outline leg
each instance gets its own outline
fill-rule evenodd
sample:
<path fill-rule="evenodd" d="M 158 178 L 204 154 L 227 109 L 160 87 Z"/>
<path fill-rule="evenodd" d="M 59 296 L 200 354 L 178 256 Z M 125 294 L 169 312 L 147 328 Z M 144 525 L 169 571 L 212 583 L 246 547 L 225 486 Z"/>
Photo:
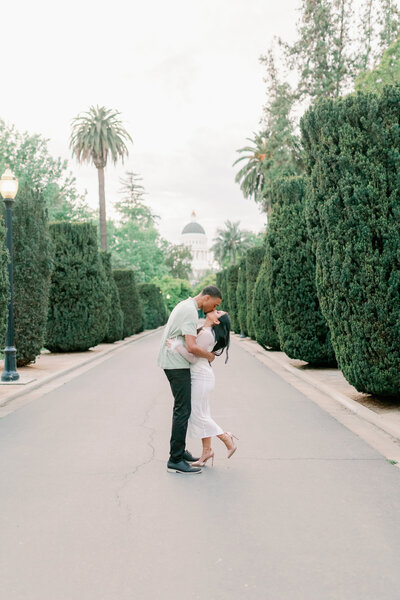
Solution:
<path fill-rule="evenodd" d="M 220 440 L 224 443 L 228 450 L 228 458 L 230 458 L 233 454 L 236 451 L 237 447 L 233 439 L 234 438 L 239 439 L 231 433 L 229 432 L 224 432 L 224 433 L 217 436 Z"/>
<path fill-rule="evenodd" d="M 211 437 L 206 437 L 208 438 L 202 438 L 202 444 L 203 448 L 201 458 L 197 461 L 192 463 L 192 466 L 204 466 L 209 459 L 211 458 L 213 465 L 214 459 L 214 452 L 211 447 Z"/>
<path fill-rule="evenodd" d="M 211 437 L 206 437 L 208 438 L 202 438 L 203 454 L 203 455 L 208 453 L 211 449 Z"/>
<path fill-rule="evenodd" d="M 185 444 L 188 420 L 191 412 L 191 388 L 190 369 L 166 369 L 165 372 L 170 384 L 174 399 L 172 427 L 170 446 L 170 461 L 177 463 L 182 460 L 185 449 Z"/>

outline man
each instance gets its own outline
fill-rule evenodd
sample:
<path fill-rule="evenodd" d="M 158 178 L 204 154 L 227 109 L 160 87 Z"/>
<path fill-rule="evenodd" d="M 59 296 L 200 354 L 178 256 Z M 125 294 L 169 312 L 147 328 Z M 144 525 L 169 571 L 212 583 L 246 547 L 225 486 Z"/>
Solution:
<path fill-rule="evenodd" d="M 200 473 L 202 468 L 192 467 L 189 463 L 197 460 L 185 448 L 186 432 L 191 410 L 191 383 L 189 362 L 178 353 L 170 352 L 166 345 L 167 338 L 182 337 L 189 352 L 199 357 L 205 358 L 212 362 L 216 355 L 201 348 L 196 344 L 198 315 L 198 310 L 202 309 L 204 313 L 214 310 L 222 301 L 221 291 L 215 286 L 207 286 L 195 297 L 182 301 L 175 306 L 168 320 L 162 340 L 158 360 L 159 367 L 163 368 L 169 381 L 174 399 L 172 430 L 170 444 L 170 456 L 167 467 L 169 472 L 192 474 Z"/>

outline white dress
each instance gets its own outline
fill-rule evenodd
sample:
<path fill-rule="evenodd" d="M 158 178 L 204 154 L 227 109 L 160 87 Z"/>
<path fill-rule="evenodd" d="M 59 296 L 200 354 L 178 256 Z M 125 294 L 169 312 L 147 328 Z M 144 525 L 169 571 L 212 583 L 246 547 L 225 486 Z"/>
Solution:
<path fill-rule="evenodd" d="M 210 397 L 215 385 L 215 379 L 213 369 L 206 358 L 197 357 L 189 353 L 182 344 L 179 342 L 172 345 L 171 350 L 177 351 L 190 362 L 191 382 L 191 414 L 188 423 L 188 433 L 191 438 L 199 439 L 203 438 L 216 436 L 225 432 L 212 418 L 210 411 Z M 215 337 L 212 327 L 204 327 L 199 333 L 196 340 L 198 346 L 210 352 L 215 345 Z"/>

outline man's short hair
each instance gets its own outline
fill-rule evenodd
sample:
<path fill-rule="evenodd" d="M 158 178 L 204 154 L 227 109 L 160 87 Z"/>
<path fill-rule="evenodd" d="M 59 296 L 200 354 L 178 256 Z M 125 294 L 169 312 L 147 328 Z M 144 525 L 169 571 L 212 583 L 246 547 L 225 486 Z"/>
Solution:
<path fill-rule="evenodd" d="M 212 286 L 207 286 L 202 290 L 201 295 L 206 296 L 204 295 L 209 295 L 210 297 L 222 299 L 222 295 L 221 292 L 218 287 L 211 285 Z"/>

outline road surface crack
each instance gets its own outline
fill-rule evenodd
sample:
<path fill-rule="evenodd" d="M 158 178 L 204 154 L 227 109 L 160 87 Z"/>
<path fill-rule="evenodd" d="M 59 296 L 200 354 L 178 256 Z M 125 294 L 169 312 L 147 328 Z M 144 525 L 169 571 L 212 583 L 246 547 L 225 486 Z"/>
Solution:
<path fill-rule="evenodd" d="M 150 451 L 150 456 L 145 460 L 139 463 L 130 471 L 123 476 L 122 483 L 116 492 L 116 496 L 118 507 L 122 509 L 123 508 L 122 497 L 125 489 L 129 484 L 132 478 L 136 475 L 139 470 L 152 462 L 155 456 L 154 438 L 156 429 L 146 424 L 150 418 L 150 414 L 157 405 L 157 401 L 161 395 L 160 393 L 153 398 L 149 407 L 145 413 L 142 421 L 139 426 L 149 431 L 149 436 L 146 443 Z M 131 521 L 132 515 L 129 504 L 126 504 L 127 517 L 128 521 Z"/>

